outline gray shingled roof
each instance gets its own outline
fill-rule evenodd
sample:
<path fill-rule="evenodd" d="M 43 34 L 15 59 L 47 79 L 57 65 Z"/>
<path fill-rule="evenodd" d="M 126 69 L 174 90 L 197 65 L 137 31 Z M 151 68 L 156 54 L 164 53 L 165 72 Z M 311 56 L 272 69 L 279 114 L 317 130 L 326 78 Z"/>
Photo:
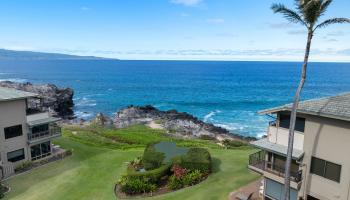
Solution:
<path fill-rule="evenodd" d="M 348 121 L 350 121 L 350 93 L 344 93 L 336 96 L 328 97 L 317 99 L 313 99 L 300 102 L 298 108 L 298 112 L 301 113 L 319 116 L 330 118 L 338 119 Z M 286 104 L 286 105 L 265 110 L 258 112 L 261 114 L 266 114 L 275 113 L 281 111 L 290 111 L 293 104 Z"/>
<path fill-rule="evenodd" d="M 266 138 L 251 142 L 250 144 L 258 148 L 271 152 L 284 156 L 286 156 L 288 147 L 286 146 L 270 142 L 269 142 L 267 138 Z M 304 154 L 305 153 L 301 150 L 293 148 L 293 152 L 292 155 L 293 159 L 299 160 Z"/>
<path fill-rule="evenodd" d="M 28 119 L 27 122 L 27 123 L 30 127 L 40 125 L 49 123 L 54 122 L 60 121 L 60 118 L 52 117 L 49 117 L 41 119 L 33 120 L 32 121 Z"/>
<path fill-rule="evenodd" d="M 33 93 L 23 91 L 10 88 L 8 88 L 0 87 L 0 101 L 6 101 L 18 99 L 22 99 L 30 97 L 34 97 L 38 95 Z"/>

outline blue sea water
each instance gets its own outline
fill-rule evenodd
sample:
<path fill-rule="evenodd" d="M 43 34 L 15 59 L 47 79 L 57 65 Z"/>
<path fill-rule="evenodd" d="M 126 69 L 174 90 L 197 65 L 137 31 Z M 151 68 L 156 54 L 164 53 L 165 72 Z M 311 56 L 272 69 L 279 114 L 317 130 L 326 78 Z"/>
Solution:
<path fill-rule="evenodd" d="M 267 122 L 272 119 L 257 114 L 258 110 L 280 105 L 291 102 L 294 93 L 299 80 L 301 63 L 291 62 L 225 62 L 203 61 L 149 61 L 75 60 L 43 61 L 0 61 L 0 80 L 8 80 L 21 82 L 46 83 L 53 83 L 63 87 L 72 87 L 75 91 L 75 112 L 77 116 L 89 119 L 99 112 L 113 115 L 119 109 L 129 105 L 141 105 L 150 104 L 162 110 L 173 109 L 190 113 L 205 121 L 213 123 L 243 135 L 256 136 L 262 135 L 266 130 Z M 307 80 L 302 96 L 305 99 L 332 95 L 343 92 L 350 91 L 350 63 L 310 63 Z"/>

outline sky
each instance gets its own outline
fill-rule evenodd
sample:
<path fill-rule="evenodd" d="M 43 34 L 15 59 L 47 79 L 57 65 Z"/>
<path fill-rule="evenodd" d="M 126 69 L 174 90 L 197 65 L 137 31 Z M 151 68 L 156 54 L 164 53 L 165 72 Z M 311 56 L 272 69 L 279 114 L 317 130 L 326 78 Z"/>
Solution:
<path fill-rule="evenodd" d="M 146 60 L 262 60 L 285 61 L 302 61 L 306 42 L 306 30 L 303 26 L 288 23 L 281 15 L 273 14 L 270 8 L 272 3 L 282 3 L 291 8 L 294 7 L 294 0 L 29 0 L 2 0 L 0 6 L 0 48 L 15 50 L 24 50 L 98 56 L 112 58 Z M 311 61 L 350 61 L 350 23 L 340 25 L 333 25 L 325 29 L 321 29 L 315 34 L 312 45 Z M 350 17 L 350 0 L 334 0 L 327 13 L 322 19 L 333 17 Z"/>

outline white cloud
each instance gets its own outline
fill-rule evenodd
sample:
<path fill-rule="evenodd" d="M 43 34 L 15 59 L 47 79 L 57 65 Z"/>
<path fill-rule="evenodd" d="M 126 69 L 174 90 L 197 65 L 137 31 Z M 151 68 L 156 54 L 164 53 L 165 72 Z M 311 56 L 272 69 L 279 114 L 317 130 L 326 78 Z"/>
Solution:
<path fill-rule="evenodd" d="M 171 3 L 184 5 L 185 6 L 195 6 L 202 2 L 202 0 L 171 0 Z"/>
<path fill-rule="evenodd" d="M 87 11 L 91 9 L 88 7 L 84 6 L 80 8 L 82 11 Z"/>
<path fill-rule="evenodd" d="M 222 24 L 226 21 L 224 19 L 218 18 L 215 18 L 211 19 L 207 19 L 207 22 L 211 24 Z"/>

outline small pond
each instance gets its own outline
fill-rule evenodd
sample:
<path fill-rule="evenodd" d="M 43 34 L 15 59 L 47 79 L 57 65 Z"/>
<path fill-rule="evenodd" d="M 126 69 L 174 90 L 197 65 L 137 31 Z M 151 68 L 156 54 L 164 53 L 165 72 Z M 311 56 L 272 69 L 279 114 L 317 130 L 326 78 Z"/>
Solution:
<path fill-rule="evenodd" d="M 155 149 L 160 152 L 164 153 L 165 157 L 164 162 L 169 162 L 174 157 L 183 155 L 187 153 L 188 149 L 189 148 L 181 147 L 177 147 L 175 142 L 171 142 L 163 141 L 154 145 Z"/>

